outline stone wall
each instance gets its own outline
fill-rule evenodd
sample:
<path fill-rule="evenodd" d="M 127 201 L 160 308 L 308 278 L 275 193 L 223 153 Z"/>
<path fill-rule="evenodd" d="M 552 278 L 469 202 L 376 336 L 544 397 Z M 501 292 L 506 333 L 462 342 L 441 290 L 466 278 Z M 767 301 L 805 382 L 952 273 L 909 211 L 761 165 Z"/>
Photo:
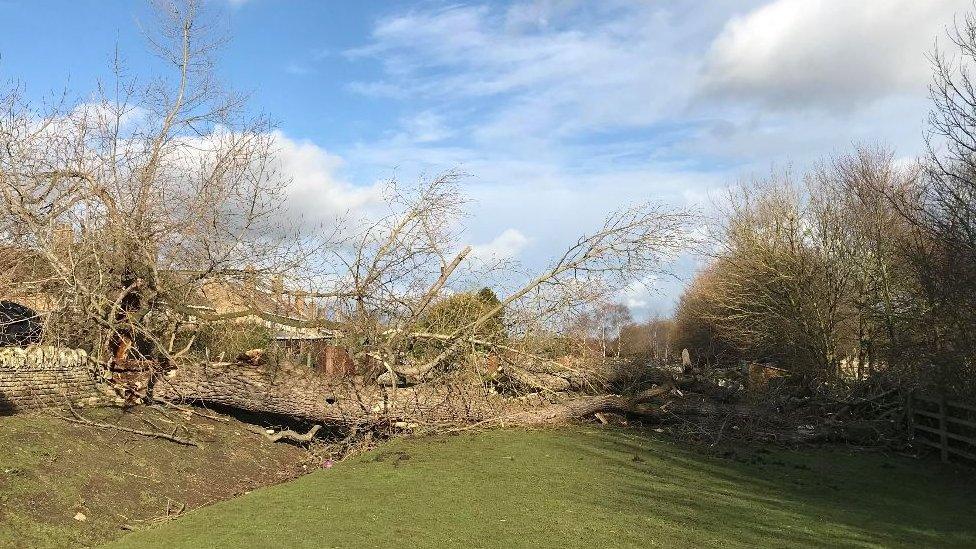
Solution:
<path fill-rule="evenodd" d="M 95 403 L 102 394 L 98 389 L 96 367 L 85 351 L 44 346 L 44 347 L 16 348 L 12 347 L 0 348 L 0 414 L 8 414 L 19 411 L 50 407 L 63 406 L 69 401 L 76 404 Z"/>

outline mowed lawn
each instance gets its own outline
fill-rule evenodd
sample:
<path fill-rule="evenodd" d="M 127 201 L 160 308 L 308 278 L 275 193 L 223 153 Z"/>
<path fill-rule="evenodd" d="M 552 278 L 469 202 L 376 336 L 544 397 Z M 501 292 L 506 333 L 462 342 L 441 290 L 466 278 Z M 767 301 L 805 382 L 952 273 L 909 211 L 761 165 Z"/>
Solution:
<path fill-rule="evenodd" d="M 582 428 L 536 431 L 500 430 L 455 436 L 398 441 L 379 450 L 307 476 L 199 510 L 154 529 L 134 532 L 110 548 L 329 548 L 452 547 L 491 548 L 532 547 L 582 547 L 975 547 L 976 539 L 976 471 L 900 457 L 833 449 L 797 452 L 750 449 L 722 450 L 713 457 L 637 431 Z"/>

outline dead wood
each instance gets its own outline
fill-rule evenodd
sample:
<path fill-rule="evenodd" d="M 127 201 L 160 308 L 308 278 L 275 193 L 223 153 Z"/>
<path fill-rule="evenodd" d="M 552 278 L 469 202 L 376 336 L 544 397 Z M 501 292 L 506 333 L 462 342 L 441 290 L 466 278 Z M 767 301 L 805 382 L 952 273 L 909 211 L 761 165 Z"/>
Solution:
<path fill-rule="evenodd" d="M 670 393 L 673 387 L 667 386 L 649 388 L 633 396 L 609 395 L 591 396 L 575 399 L 565 403 L 555 405 L 539 410 L 534 410 L 518 413 L 505 418 L 499 418 L 499 423 L 530 425 L 558 424 L 580 419 L 599 413 L 618 413 L 626 415 L 644 415 L 649 412 L 640 407 Z"/>
<path fill-rule="evenodd" d="M 319 377 L 278 374 L 262 370 L 236 367 L 232 365 L 200 365 L 181 368 L 175 376 L 156 385 L 154 396 L 170 401 L 179 402 L 219 404 L 246 411 L 277 414 L 321 423 L 336 424 L 348 424 L 353 418 L 364 416 L 364 410 L 356 403 L 338 399 L 336 392 L 342 388 Z"/>
<path fill-rule="evenodd" d="M 59 418 L 69 422 L 105 430 L 115 430 L 147 437 L 168 440 L 181 445 L 199 447 L 198 443 L 190 439 L 177 436 L 175 433 L 167 433 L 159 431 L 149 431 L 137 429 L 95 421 L 85 418 L 72 409 L 71 410 L 74 417 L 58 416 Z"/>
<path fill-rule="evenodd" d="M 508 382 L 523 386 L 531 390 L 551 392 L 563 392 L 576 388 L 568 377 L 542 372 L 531 371 L 512 365 L 506 365 L 499 368 L 493 377 L 498 382 Z"/>
<path fill-rule="evenodd" d="M 266 438 L 272 442 L 277 442 L 283 440 L 287 440 L 300 443 L 307 443 L 311 441 L 322 427 L 322 425 L 316 424 L 305 433 L 299 433 L 290 429 L 282 430 L 272 434 L 265 433 Z"/>

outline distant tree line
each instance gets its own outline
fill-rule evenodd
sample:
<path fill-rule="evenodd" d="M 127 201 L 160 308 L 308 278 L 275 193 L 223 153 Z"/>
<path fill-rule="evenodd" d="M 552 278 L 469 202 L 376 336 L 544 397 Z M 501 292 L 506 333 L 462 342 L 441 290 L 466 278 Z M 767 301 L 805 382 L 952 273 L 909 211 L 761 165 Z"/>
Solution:
<path fill-rule="evenodd" d="M 708 247 L 713 258 L 682 295 L 675 316 L 674 346 L 689 348 L 701 363 L 728 364 L 741 360 L 773 362 L 812 382 L 838 382 L 868 378 L 882 371 L 906 383 L 935 388 L 953 394 L 976 395 L 976 92 L 970 71 L 976 56 L 976 19 L 970 14 L 948 35 L 953 56 L 939 49 L 934 53 L 926 155 L 915 161 L 901 161 L 883 147 L 866 147 L 823 161 L 801 175 L 782 170 L 734 188 L 725 201 Z"/>

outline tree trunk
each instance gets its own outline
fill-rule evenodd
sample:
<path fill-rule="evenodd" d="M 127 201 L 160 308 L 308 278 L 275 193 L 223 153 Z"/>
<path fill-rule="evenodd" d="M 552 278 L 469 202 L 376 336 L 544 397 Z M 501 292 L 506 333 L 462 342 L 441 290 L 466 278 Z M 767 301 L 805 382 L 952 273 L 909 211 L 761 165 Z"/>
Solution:
<path fill-rule="evenodd" d="M 278 414 L 311 421 L 334 424 L 347 424 L 354 418 L 364 416 L 366 411 L 360 406 L 354 406 L 346 399 L 341 400 L 336 396 L 338 384 L 332 384 L 320 377 L 290 375 L 286 372 L 272 373 L 262 370 L 237 364 L 212 364 L 208 366 L 180 367 L 173 377 L 158 381 L 155 385 L 153 396 L 169 400 L 215 404 L 253 412 Z"/>
<path fill-rule="evenodd" d="M 474 393 L 467 398 L 455 387 L 427 384 L 406 388 L 389 389 L 358 384 L 351 381 L 281 373 L 275 375 L 262 370 L 234 365 L 211 365 L 207 367 L 180 368 L 172 378 L 157 382 L 154 395 L 169 400 L 218 404 L 253 412 L 278 414 L 323 424 L 350 425 L 376 421 L 394 422 L 407 421 L 460 424 L 498 419 L 507 423 L 530 424 L 560 423 L 602 412 L 630 414 L 645 414 L 642 406 L 670 392 L 670 386 L 655 387 L 629 397 L 614 395 L 588 396 L 542 408 L 506 414 L 507 398 Z"/>
<path fill-rule="evenodd" d="M 485 420 L 497 411 L 483 393 L 469 395 L 459 392 L 459 384 L 427 383 L 409 387 L 384 387 L 356 378 L 327 377 L 298 371 L 271 371 L 234 364 L 212 364 L 208 366 L 181 367 L 169 378 L 156 383 L 154 396 L 169 400 L 217 404 L 253 412 L 277 414 L 329 425 L 353 425 L 407 422 L 432 424 L 439 423 L 459 423 Z"/>
<path fill-rule="evenodd" d="M 542 409 L 523 412 L 510 417 L 504 421 L 514 423 L 531 425 L 556 424 L 587 417 L 596 413 L 618 413 L 630 415 L 643 415 L 647 412 L 640 407 L 672 391 L 670 385 L 650 388 L 630 397 L 615 395 L 606 395 L 583 397 L 561 404 Z"/>

